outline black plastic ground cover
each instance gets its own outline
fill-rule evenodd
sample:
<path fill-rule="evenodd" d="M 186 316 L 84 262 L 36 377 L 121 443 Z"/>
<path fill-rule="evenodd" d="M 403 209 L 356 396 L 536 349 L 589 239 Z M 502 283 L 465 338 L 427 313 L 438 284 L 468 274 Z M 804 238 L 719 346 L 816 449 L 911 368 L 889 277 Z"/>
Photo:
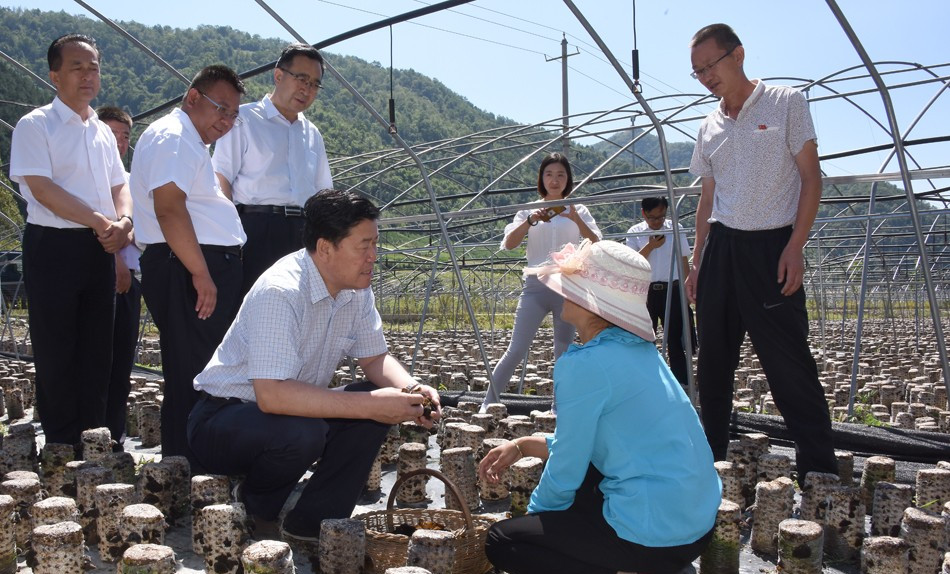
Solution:
<path fill-rule="evenodd" d="M 950 434 L 908 430 L 888 427 L 873 427 L 861 424 L 833 423 L 835 449 L 851 451 L 858 457 L 885 456 L 902 461 L 935 464 L 939 461 L 950 461 Z M 768 435 L 772 444 L 791 445 L 791 437 L 781 417 L 739 412 L 734 412 L 730 431 L 736 435 L 743 433 L 762 433 Z M 501 402 L 507 406 L 509 414 L 527 415 L 534 410 L 550 410 L 551 397 L 539 397 L 511 394 L 501 394 Z M 481 403 L 485 396 L 485 392 L 461 391 L 445 391 L 440 394 L 443 405 L 456 407 L 459 401 L 468 401 Z"/>

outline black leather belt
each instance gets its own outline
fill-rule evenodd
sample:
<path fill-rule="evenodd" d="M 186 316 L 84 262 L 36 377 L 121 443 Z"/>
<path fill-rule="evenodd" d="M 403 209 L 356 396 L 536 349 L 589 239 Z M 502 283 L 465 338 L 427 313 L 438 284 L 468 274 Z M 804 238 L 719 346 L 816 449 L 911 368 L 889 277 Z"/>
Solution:
<path fill-rule="evenodd" d="M 239 399 L 231 397 L 218 397 L 210 394 L 200 389 L 199 393 L 200 397 L 210 402 L 219 404 L 224 403 L 237 403 L 244 402 Z"/>
<path fill-rule="evenodd" d="M 231 246 L 226 246 L 212 245 L 200 244 L 199 247 L 204 251 L 219 253 L 236 256 L 240 259 L 242 252 L 241 246 L 237 245 Z"/>
<path fill-rule="evenodd" d="M 238 213 L 257 214 L 262 214 L 281 215 L 287 217 L 304 217 L 304 212 L 303 208 L 296 206 L 260 205 L 239 204 L 236 206 Z"/>
<path fill-rule="evenodd" d="M 652 282 L 650 285 L 650 289 L 659 291 L 666 290 L 668 286 L 668 282 Z M 673 285 L 677 285 L 678 281 L 673 281 Z"/>
<path fill-rule="evenodd" d="M 211 253 L 220 253 L 241 258 L 242 254 L 242 247 L 239 245 L 226 246 L 203 244 L 199 244 L 199 248 L 203 251 Z M 155 243 L 146 246 L 146 251 L 150 250 L 154 250 L 160 253 L 167 253 L 169 258 L 176 258 L 176 256 L 167 243 Z"/>

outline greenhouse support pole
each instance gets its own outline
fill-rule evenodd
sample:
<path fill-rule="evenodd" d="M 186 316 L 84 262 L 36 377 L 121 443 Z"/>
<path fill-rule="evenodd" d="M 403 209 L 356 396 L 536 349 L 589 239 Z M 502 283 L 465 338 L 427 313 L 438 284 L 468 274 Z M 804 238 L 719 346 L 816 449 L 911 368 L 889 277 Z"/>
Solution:
<path fill-rule="evenodd" d="M 390 122 L 385 118 L 331 65 L 329 61 L 325 61 L 324 66 L 326 71 L 344 87 L 370 114 L 380 125 L 384 127 L 396 142 L 412 159 L 419 169 L 440 229 L 440 236 L 450 258 L 455 275 L 459 283 L 462 296 L 471 321 L 475 336 L 483 362 L 490 378 L 491 374 L 490 366 L 470 297 L 462 276 L 461 272 L 437 197 L 429 179 L 427 169 L 422 161 L 407 143 L 401 138 L 396 130 L 391 129 Z M 292 35 L 300 42 L 307 43 L 305 39 L 280 17 L 262 0 L 256 0 L 258 4 L 267 11 Z"/>
<path fill-rule="evenodd" d="M 929 260 L 920 223 L 920 216 L 913 190 L 902 139 L 888 88 L 865 49 L 835 0 L 826 0 L 829 7 L 836 18 L 864 64 L 878 89 L 885 109 L 894 143 L 895 151 L 911 215 L 920 256 L 920 266 L 922 270 L 927 291 L 937 348 L 940 358 L 945 388 L 950 388 L 950 365 L 948 365 L 945 342 L 938 303 L 935 292 Z M 943 405 L 944 409 L 949 405 Z"/>
<path fill-rule="evenodd" d="M 680 232 L 680 228 L 674 193 L 674 186 L 671 173 L 666 139 L 662 124 L 658 119 L 647 101 L 642 95 L 639 83 L 635 82 L 628 76 L 620 63 L 577 7 L 572 0 L 563 0 L 567 6 L 598 46 L 604 55 L 611 63 L 622 79 L 627 85 L 655 128 L 661 154 L 664 175 L 669 202 L 671 209 L 672 237 L 677 238 Z M 687 335 L 684 339 L 684 346 L 688 363 L 687 374 L 690 398 L 694 403 L 697 397 L 696 393 L 695 380 L 691 367 L 692 345 L 691 337 Z M 686 298 L 685 282 L 681 285 L 679 302 L 683 324 L 683 333 L 689 333 L 688 306 Z M 675 257 L 675 261 L 679 262 L 683 256 L 679 241 L 674 240 L 673 245 Z"/>

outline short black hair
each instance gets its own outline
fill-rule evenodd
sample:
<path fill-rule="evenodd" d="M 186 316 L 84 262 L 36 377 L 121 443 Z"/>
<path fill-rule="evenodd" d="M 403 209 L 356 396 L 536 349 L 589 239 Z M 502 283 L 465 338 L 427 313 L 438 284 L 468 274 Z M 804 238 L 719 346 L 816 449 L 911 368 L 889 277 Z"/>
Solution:
<path fill-rule="evenodd" d="M 99 120 L 104 121 L 116 121 L 124 124 L 131 128 L 133 125 L 133 121 L 130 115 L 124 110 L 116 106 L 103 106 L 95 110 Z"/>
<path fill-rule="evenodd" d="M 560 153 L 555 152 L 546 156 L 542 161 L 539 168 L 537 186 L 538 192 L 542 197 L 546 197 L 548 193 L 543 183 L 543 174 L 546 167 L 553 163 L 559 163 L 565 168 L 568 178 L 562 197 L 565 198 L 569 196 L 573 189 L 573 176 L 570 164 L 566 156 Z"/>
<path fill-rule="evenodd" d="M 325 71 L 323 55 L 315 48 L 307 44 L 299 43 L 293 43 L 284 48 L 276 64 L 275 68 L 284 68 L 289 65 L 296 56 L 302 56 L 318 62 L 320 66 L 321 74 Z"/>
<path fill-rule="evenodd" d="M 657 208 L 661 206 L 665 208 L 669 208 L 669 200 L 665 197 L 648 197 L 641 200 L 641 208 L 643 212 L 647 212 Z"/>
<path fill-rule="evenodd" d="M 304 209 L 305 226 L 303 233 L 303 245 L 310 252 L 314 252 L 318 239 L 323 239 L 337 245 L 349 235 L 350 229 L 364 220 L 378 220 L 381 211 L 369 200 L 358 194 L 350 191 L 331 189 L 325 189 L 310 197 L 305 204 Z"/>
<path fill-rule="evenodd" d="M 733 29 L 725 23 L 716 23 L 704 27 L 697 32 L 690 41 L 690 49 L 712 38 L 720 48 L 728 51 L 742 45 L 741 41 Z"/>
<path fill-rule="evenodd" d="M 91 46 L 95 50 L 98 56 L 99 51 L 95 40 L 91 37 L 83 34 L 71 33 L 59 37 L 52 42 L 48 49 L 47 58 L 50 71 L 58 71 L 62 65 L 62 51 L 64 46 L 71 43 L 85 43 Z"/>
<path fill-rule="evenodd" d="M 242 95 L 246 93 L 245 86 L 236 72 L 230 68 L 224 65 L 210 65 L 201 69 L 194 77 L 188 89 L 195 89 L 203 94 L 218 82 L 225 82 L 232 86 L 238 93 Z"/>

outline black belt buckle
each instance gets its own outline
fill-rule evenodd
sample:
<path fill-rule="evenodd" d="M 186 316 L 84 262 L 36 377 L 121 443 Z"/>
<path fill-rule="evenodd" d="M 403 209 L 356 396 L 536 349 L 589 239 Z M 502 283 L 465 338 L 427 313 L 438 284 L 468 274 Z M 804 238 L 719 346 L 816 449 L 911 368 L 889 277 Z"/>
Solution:
<path fill-rule="evenodd" d="M 296 206 L 283 206 L 284 214 L 287 217 L 302 217 L 304 213 L 303 212 L 303 208 Z"/>

